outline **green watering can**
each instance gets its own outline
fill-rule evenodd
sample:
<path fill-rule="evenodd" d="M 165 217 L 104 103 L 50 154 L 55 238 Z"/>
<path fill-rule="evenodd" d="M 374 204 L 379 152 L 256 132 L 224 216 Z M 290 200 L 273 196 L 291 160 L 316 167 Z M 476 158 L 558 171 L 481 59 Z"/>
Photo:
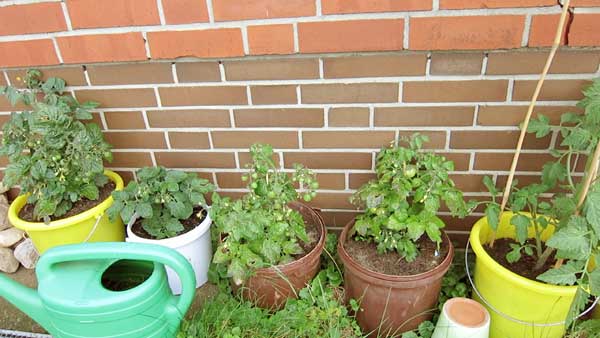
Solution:
<path fill-rule="evenodd" d="M 0 295 L 26 313 L 56 338 L 93 337 L 145 338 L 154 337 L 160 338 L 175 337 L 181 321 L 193 300 L 196 283 L 193 269 L 187 260 L 174 250 L 161 246 L 138 243 L 91 243 L 56 247 L 46 252 L 37 264 L 38 291 L 25 287 L 0 273 Z M 182 294 L 174 297 L 169 287 L 164 264 L 177 272 L 182 283 Z"/>

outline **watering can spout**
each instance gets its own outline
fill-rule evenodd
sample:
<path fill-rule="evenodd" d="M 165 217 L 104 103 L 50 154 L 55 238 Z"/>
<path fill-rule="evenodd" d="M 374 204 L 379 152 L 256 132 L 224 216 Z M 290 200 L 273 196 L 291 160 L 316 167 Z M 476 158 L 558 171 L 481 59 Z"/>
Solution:
<path fill-rule="evenodd" d="M 24 286 L 14 281 L 1 272 L 0 274 L 0 297 L 4 298 L 9 302 L 25 313 L 48 331 L 52 331 L 52 325 L 48 318 L 47 313 L 36 290 Z"/>

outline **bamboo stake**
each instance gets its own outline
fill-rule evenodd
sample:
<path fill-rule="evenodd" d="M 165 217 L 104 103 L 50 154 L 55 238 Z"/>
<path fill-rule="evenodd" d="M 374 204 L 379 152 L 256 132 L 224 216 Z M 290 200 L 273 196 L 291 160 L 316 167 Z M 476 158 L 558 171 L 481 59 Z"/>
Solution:
<path fill-rule="evenodd" d="M 563 8 L 553 44 L 542 73 L 536 87 L 527 111 L 525 119 L 523 123 L 521 131 L 517 145 L 504 191 L 500 209 L 501 213 L 503 211 L 507 204 L 515 173 L 525 136 L 526 134 L 533 110 L 537 102 L 541 89 L 558 48 L 559 48 L 569 8 L 570 0 L 564 0 Z M 493 248 L 496 237 L 496 233 L 494 230 L 489 246 Z"/>

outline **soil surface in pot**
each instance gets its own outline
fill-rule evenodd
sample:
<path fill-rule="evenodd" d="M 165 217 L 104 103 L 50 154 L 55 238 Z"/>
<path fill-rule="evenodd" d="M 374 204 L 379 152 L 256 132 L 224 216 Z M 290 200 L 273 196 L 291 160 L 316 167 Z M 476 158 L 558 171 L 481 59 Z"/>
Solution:
<path fill-rule="evenodd" d="M 72 208 L 63 215 L 56 217 L 51 216 L 49 220 L 54 221 L 70 217 L 84 212 L 98 205 L 108 198 L 115 189 L 116 187 L 115 182 L 110 181 L 99 189 L 99 198 L 96 200 L 90 200 L 86 198 L 83 198 L 73 204 Z M 43 220 L 37 220 L 33 218 L 34 205 L 27 203 L 20 211 L 18 216 L 22 219 L 29 222 L 40 222 Z"/>
<path fill-rule="evenodd" d="M 536 262 L 536 258 L 527 255 L 523 253 L 520 260 L 514 263 L 509 263 L 506 258 L 506 254 L 511 251 L 510 244 L 518 244 L 518 242 L 508 238 L 504 238 L 495 240 L 493 249 L 488 246 L 490 245 L 484 245 L 485 250 L 494 260 L 507 269 L 523 277 L 537 281 L 536 277 L 553 267 L 556 261 L 553 257 L 547 260 L 545 265 L 539 270 L 534 270 Z M 535 245 L 535 240 L 528 240 L 527 244 Z M 547 248 L 543 243 L 543 249 Z"/>
<path fill-rule="evenodd" d="M 351 257 L 362 266 L 369 270 L 389 275 L 404 276 L 413 275 L 423 273 L 431 270 L 440 264 L 446 257 L 449 251 L 448 242 L 442 242 L 439 252 L 437 250 L 437 245 L 426 236 L 422 236 L 417 242 L 420 252 L 416 259 L 409 263 L 396 252 L 389 252 L 382 254 L 377 253 L 376 244 L 363 241 L 356 241 L 351 238 L 345 242 L 344 248 Z"/>
<path fill-rule="evenodd" d="M 206 211 L 201 207 L 196 207 L 193 210 L 192 216 L 187 219 L 180 221 L 184 228 L 184 230 L 178 235 L 182 235 L 192 230 L 202 223 L 206 217 Z M 156 239 L 155 237 L 147 233 L 142 224 L 142 219 L 138 218 L 134 224 L 133 224 L 131 229 L 134 234 L 142 238 L 149 239 Z M 197 216 L 200 211 L 204 211 L 200 215 L 200 217 Z"/>

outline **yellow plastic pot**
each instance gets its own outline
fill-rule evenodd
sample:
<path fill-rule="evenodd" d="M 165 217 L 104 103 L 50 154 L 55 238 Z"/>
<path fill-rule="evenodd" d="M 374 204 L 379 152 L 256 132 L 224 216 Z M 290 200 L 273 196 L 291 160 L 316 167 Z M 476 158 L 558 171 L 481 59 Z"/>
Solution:
<path fill-rule="evenodd" d="M 470 234 L 470 243 L 476 256 L 474 279 L 474 285 L 482 298 L 474 292 L 474 299 L 487 307 L 491 317 L 490 338 L 562 338 L 565 332 L 564 321 L 577 290 L 577 286 L 556 286 L 528 279 L 512 272 L 502 266 L 487 254 L 483 246 L 491 240 L 493 233 L 485 217 L 476 222 Z M 506 212 L 502 214 L 496 238 L 515 238 L 515 228 L 509 222 L 514 213 Z M 550 225 L 542 235 L 543 240 L 548 239 L 555 230 Z M 534 237 L 533 229 L 530 229 L 530 237 Z"/>
<path fill-rule="evenodd" d="M 9 208 L 8 215 L 10 223 L 14 226 L 26 232 L 40 254 L 53 247 L 61 245 L 82 243 L 83 242 L 122 242 L 125 238 L 125 228 L 120 218 L 111 223 L 105 211 L 113 204 L 113 198 L 110 196 L 96 206 L 82 213 L 63 219 L 52 221 L 48 224 L 41 222 L 29 222 L 19 218 L 18 215 L 20 211 L 27 202 L 27 195 L 21 195 L 12 202 Z M 105 170 L 104 174 L 117 185 L 115 190 L 123 190 L 123 180 L 118 174 L 112 171 Z"/>

